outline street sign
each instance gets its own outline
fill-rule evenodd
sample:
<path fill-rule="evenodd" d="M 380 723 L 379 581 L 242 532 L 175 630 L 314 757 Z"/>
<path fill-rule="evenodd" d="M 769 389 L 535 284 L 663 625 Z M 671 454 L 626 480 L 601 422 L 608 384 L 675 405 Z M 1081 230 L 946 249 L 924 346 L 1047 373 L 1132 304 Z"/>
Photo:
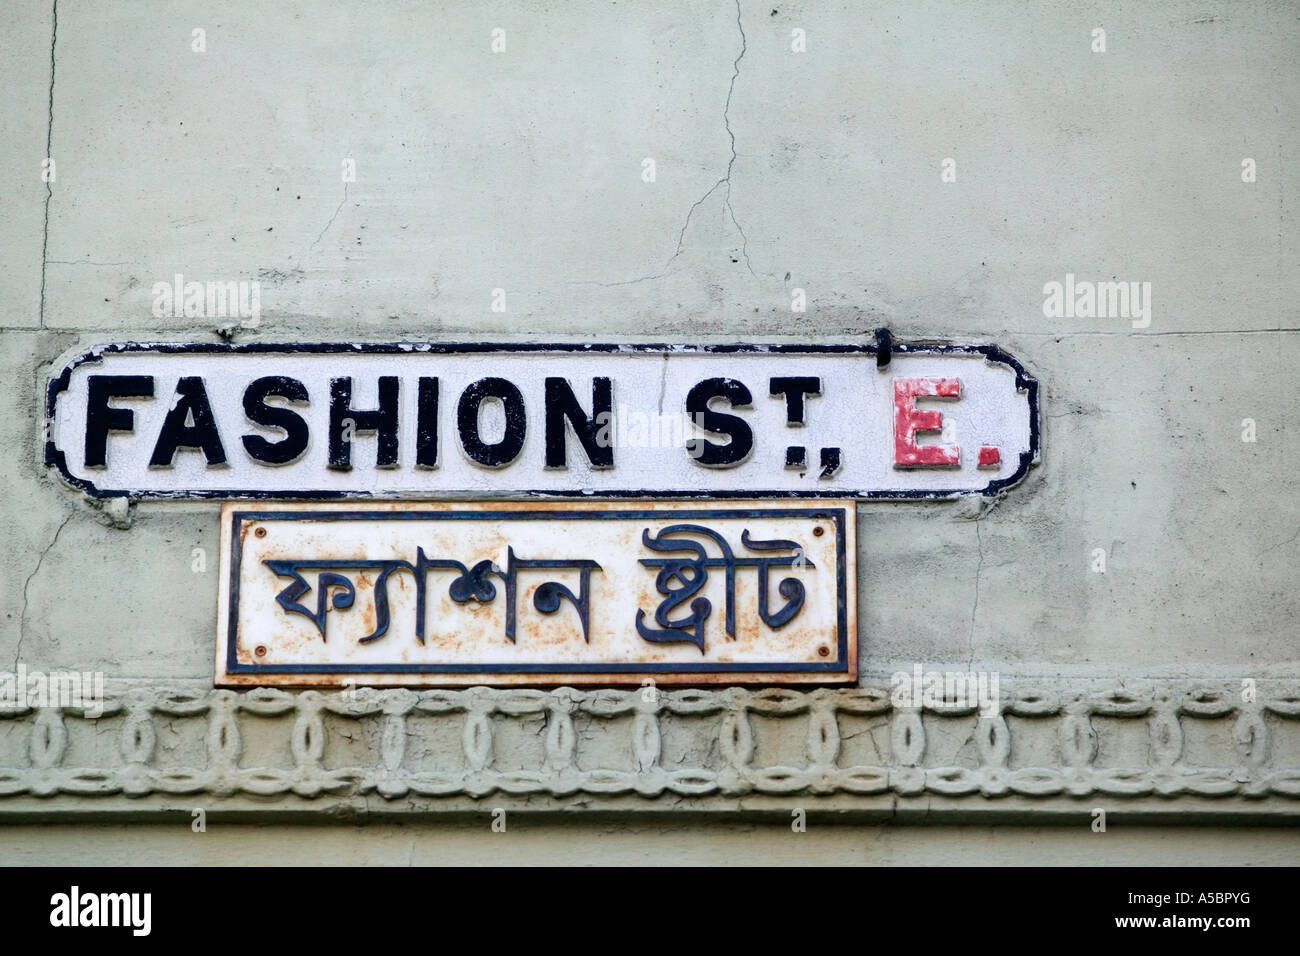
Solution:
<path fill-rule="evenodd" d="M 548 502 L 267 504 L 229 503 L 223 507 L 216 684 L 224 686 L 273 684 L 283 686 L 541 684 L 851 683 L 856 680 L 855 503 L 841 500 L 818 502 Z"/>
<path fill-rule="evenodd" d="M 99 346 L 70 361 L 48 384 L 45 459 L 68 483 L 90 495 L 142 498 L 296 498 L 656 497 L 937 498 L 996 493 L 1022 480 L 1039 455 L 1038 385 L 1014 359 L 993 345 L 889 345 L 882 345 L 286 344 L 125 344 Z"/>

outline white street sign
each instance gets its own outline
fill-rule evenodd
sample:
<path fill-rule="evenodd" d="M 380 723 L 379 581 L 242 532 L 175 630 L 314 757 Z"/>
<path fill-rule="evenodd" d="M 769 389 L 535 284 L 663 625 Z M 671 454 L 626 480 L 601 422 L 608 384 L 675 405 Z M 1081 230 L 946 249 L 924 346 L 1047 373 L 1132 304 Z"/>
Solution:
<path fill-rule="evenodd" d="M 933 498 L 999 491 L 1020 481 L 1038 457 L 1038 383 L 996 346 L 893 345 L 885 356 L 875 345 L 618 345 L 260 344 L 243 345 L 132 344 L 100 346 L 73 360 L 51 380 L 47 400 L 46 461 L 70 483 L 91 495 L 176 498 L 452 498 L 504 496 Z"/>

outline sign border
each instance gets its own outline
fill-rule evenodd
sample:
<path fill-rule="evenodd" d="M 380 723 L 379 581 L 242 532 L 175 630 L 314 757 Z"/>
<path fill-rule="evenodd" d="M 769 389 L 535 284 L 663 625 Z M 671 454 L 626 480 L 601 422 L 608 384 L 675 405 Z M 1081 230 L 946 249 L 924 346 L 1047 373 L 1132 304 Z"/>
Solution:
<path fill-rule="evenodd" d="M 1039 384 L 1016 359 L 997 345 L 894 343 L 883 329 L 874 343 L 844 344 L 730 343 L 708 344 L 638 343 L 434 343 L 430 342 L 358 343 L 219 343 L 129 342 L 95 346 L 68 362 L 47 384 L 43 442 L 45 466 L 56 468 L 63 482 L 91 497 L 166 500 L 256 500 L 321 501 L 354 499 L 395 500 L 394 492 L 255 489 L 172 491 L 98 488 L 92 481 L 71 475 L 64 452 L 52 440 L 58 396 L 69 387 L 73 371 L 83 365 L 99 362 L 105 354 L 153 352 L 160 354 L 368 354 L 394 355 L 427 354 L 487 354 L 503 352 L 590 354 L 616 354 L 622 352 L 728 354 L 856 354 L 876 356 L 878 368 L 887 367 L 891 354 L 983 354 L 988 362 L 1008 365 L 1015 373 L 1015 388 L 1026 393 L 1029 406 L 1030 449 L 1021 453 L 1016 471 L 1006 478 L 992 479 L 983 488 L 858 491 L 848 489 L 701 491 L 630 489 L 593 491 L 580 489 L 456 490 L 441 492 L 429 489 L 396 497 L 400 500 L 455 500 L 529 498 L 671 499 L 690 500 L 723 499 L 768 499 L 944 500 L 976 495 L 993 496 L 1023 481 L 1040 457 Z"/>
<path fill-rule="evenodd" d="M 500 500 L 486 500 L 476 510 L 411 509 L 411 502 L 387 499 L 398 508 L 390 510 L 297 508 L 285 510 L 250 508 L 235 501 L 223 506 L 221 528 L 223 554 L 227 556 L 219 578 L 215 687 L 280 686 L 302 687 L 365 683 L 367 678 L 398 678 L 391 686 L 446 686 L 449 682 L 508 686 L 633 684 L 647 675 L 664 684 L 849 684 L 857 682 L 856 579 L 848 575 L 850 560 L 856 556 L 856 512 L 851 499 L 843 498 L 834 504 L 768 508 L 739 500 L 734 507 L 640 508 L 610 502 L 606 509 L 558 501 L 538 507 L 501 508 Z M 242 664 L 237 661 L 240 571 L 243 521 L 318 520 L 563 520 L 577 517 L 587 519 L 797 517 L 830 520 L 836 525 L 836 656 L 830 661 L 745 663 L 719 661 L 692 663 L 613 662 L 574 664 L 540 663 L 416 663 L 332 665 L 326 664 Z"/>

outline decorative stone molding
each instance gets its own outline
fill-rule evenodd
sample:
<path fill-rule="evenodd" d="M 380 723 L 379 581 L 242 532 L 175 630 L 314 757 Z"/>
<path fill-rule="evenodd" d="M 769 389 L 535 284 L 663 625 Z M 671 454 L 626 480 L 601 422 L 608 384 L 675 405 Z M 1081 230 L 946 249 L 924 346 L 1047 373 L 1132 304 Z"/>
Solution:
<path fill-rule="evenodd" d="M 663 811 L 666 802 L 698 809 L 748 809 L 753 797 L 796 798 L 800 807 L 843 810 L 925 798 L 928 817 L 994 807 L 1028 815 L 1054 797 L 1086 811 L 1082 798 L 1139 809 L 1154 804 L 1182 812 L 1184 800 L 1211 814 L 1300 818 L 1300 688 L 1295 681 L 1261 681 L 1258 700 L 1246 703 L 1236 683 L 1131 681 L 1126 683 L 1054 682 L 1004 688 L 999 715 L 981 718 L 972 705 L 895 709 L 887 685 L 835 690 L 552 690 L 470 688 L 465 690 L 232 691 L 174 682 L 109 683 L 102 716 L 87 719 L 78 708 L 0 708 L 0 816 L 93 809 L 99 798 L 130 798 L 113 806 L 127 812 L 177 806 L 176 796 L 207 807 L 254 797 L 262 813 L 287 805 L 324 811 L 335 805 L 435 811 L 452 798 L 520 797 L 536 811 L 594 804 L 544 798 L 635 798 L 619 807 Z"/>

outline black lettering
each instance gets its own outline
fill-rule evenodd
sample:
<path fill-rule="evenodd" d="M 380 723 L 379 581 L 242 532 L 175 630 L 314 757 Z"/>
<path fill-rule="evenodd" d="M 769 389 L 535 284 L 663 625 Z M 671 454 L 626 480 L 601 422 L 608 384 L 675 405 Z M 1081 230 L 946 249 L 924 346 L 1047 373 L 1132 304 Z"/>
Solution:
<path fill-rule="evenodd" d="M 598 442 L 599 423 L 608 422 L 612 409 L 612 385 L 609 377 L 597 377 L 592 380 L 592 414 L 590 418 L 586 416 L 568 381 L 559 377 L 546 377 L 545 382 L 545 467 L 561 469 L 567 468 L 565 422 L 567 417 L 592 467 L 598 469 L 613 467 L 614 462 L 612 442 Z"/>
<path fill-rule="evenodd" d="M 176 389 L 176 397 L 164 420 L 150 463 L 150 467 L 171 468 L 176 450 L 181 447 L 202 449 L 208 465 L 225 464 L 226 457 L 204 385 L 201 377 L 184 377 L 179 380 Z"/>
<path fill-rule="evenodd" d="M 811 376 L 799 376 L 797 377 L 774 377 L 770 379 L 770 392 L 772 396 L 784 395 L 786 405 L 787 425 L 805 425 L 805 396 L 819 396 L 821 392 L 821 382 L 819 377 Z"/>
<path fill-rule="evenodd" d="M 287 408 L 269 405 L 266 400 L 271 397 L 283 398 L 294 403 L 307 403 L 309 399 L 308 391 L 300 381 L 286 376 L 266 376 L 253 381 L 244 392 L 243 407 L 246 418 L 254 424 L 279 429 L 284 432 L 285 438 L 272 442 L 257 434 L 243 435 L 242 441 L 247 453 L 256 461 L 274 465 L 287 464 L 299 458 L 308 449 L 309 431 L 306 421 L 297 413 Z"/>
<path fill-rule="evenodd" d="M 687 412 L 698 425 L 707 431 L 730 436 L 730 441 L 725 445 L 698 438 L 689 439 L 686 446 L 691 457 L 700 464 L 711 467 L 729 467 L 744 461 L 753 450 L 753 434 L 749 425 L 740 417 L 711 410 L 708 405 L 715 398 L 725 399 L 734 407 L 748 407 L 752 401 L 751 393 L 742 382 L 725 378 L 712 378 L 700 382 L 691 389 L 686 398 Z"/>
<path fill-rule="evenodd" d="M 422 468 L 436 468 L 438 464 L 438 421 L 439 379 L 435 377 L 420 377 L 418 381 L 417 418 L 416 465 Z"/>
<path fill-rule="evenodd" d="M 457 411 L 457 422 L 460 441 L 467 456 L 480 465 L 496 468 L 503 467 L 515 459 L 521 451 L 526 437 L 526 422 L 525 407 L 522 395 L 514 384 L 502 378 L 488 377 L 471 384 L 461 395 Z M 482 402 L 490 398 L 500 400 L 503 404 L 505 416 L 505 430 L 501 440 L 492 444 L 483 443 L 479 430 L 479 414 Z"/>
<path fill-rule="evenodd" d="M 395 376 L 381 376 L 378 380 L 379 406 L 377 410 L 357 410 L 352 408 L 352 378 L 340 378 L 331 380 L 330 421 L 328 467 L 337 470 L 351 470 L 351 438 L 358 434 L 377 434 L 376 466 L 382 468 L 397 467 L 399 451 L 399 379 Z"/>
<path fill-rule="evenodd" d="M 822 448 L 820 453 L 821 471 L 818 477 L 823 479 L 832 477 L 841 468 L 841 452 L 839 447 L 830 447 L 828 448 Z"/>
<path fill-rule="evenodd" d="M 110 432 L 131 432 L 134 427 L 134 412 L 129 409 L 111 408 L 108 403 L 109 398 L 152 398 L 154 394 L 154 380 L 152 376 L 142 375 L 121 376 L 91 375 L 88 379 L 88 391 L 85 436 L 85 467 L 106 467 L 107 438 Z"/>

